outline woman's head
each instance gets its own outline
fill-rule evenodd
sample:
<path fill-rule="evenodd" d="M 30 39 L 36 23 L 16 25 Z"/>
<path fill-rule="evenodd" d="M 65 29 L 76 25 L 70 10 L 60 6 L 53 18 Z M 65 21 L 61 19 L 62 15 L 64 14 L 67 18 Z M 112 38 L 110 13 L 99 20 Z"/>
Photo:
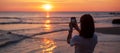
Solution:
<path fill-rule="evenodd" d="M 80 35 L 85 38 L 92 38 L 94 34 L 95 29 L 93 17 L 89 14 L 86 14 L 82 16 L 80 20 L 81 25 L 80 23 L 81 27 Z"/>

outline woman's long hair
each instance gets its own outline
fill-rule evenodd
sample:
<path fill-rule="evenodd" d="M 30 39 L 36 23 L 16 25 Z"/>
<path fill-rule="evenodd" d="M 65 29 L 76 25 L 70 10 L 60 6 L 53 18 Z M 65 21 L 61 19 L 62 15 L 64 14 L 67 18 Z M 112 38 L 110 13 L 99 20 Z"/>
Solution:
<path fill-rule="evenodd" d="M 89 14 L 86 14 L 82 16 L 80 20 L 81 24 L 81 28 L 80 35 L 81 36 L 85 38 L 92 38 L 94 34 L 95 29 L 93 17 Z"/>

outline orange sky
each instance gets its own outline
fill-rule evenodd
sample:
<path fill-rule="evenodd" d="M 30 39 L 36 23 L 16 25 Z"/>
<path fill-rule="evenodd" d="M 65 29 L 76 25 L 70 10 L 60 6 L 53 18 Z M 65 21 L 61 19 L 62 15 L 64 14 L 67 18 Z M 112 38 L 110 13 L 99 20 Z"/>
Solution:
<path fill-rule="evenodd" d="M 45 4 L 49 4 L 53 5 L 53 9 L 50 11 L 120 11 L 120 5 L 119 7 L 120 0 L 0 0 L 0 11 L 44 11 L 43 8 L 40 7 Z"/>

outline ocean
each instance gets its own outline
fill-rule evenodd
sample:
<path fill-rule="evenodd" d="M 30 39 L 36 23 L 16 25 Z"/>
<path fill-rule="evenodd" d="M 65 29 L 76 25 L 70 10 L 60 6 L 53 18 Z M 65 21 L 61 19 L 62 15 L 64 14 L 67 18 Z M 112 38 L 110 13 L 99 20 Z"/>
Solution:
<path fill-rule="evenodd" d="M 49 14 L 45 12 L 1 12 L 0 15 L 0 29 L 3 30 L 7 30 L 15 32 L 13 31 L 17 32 L 17 30 L 20 34 L 19 30 L 20 31 L 22 32 L 21 33 L 25 33 L 26 30 L 29 34 L 28 30 L 29 31 L 34 30 L 38 30 L 38 32 L 50 31 L 61 29 L 68 29 L 68 24 L 70 21 L 70 17 L 76 17 L 78 23 L 79 21 L 81 16 L 85 14 L 91 14 L 94 18 L 96 27 L 111 27 L 118 26 L 113 24 L 112 23 L 112 19 L 115 19 L 120 17 L 118 16 L 117 16 L 109 14 L 111 12 L 49 12 Z M 25 31 L 23 32 L 22 31 L 23 29 Z M 33 31 L 32 33 L 34 33 Z M 50 17 L 47 17 L 48 16 Z"/>
<path fill-rule="evenodd" d="M 56 44 L 60 45 L 57 43 L 55 43 L 57 39 L 58 40 L 65 41 L 65 38 L 67 35 L 67 33 L 62 31 L 66 31 L 69 30 L 68 24 L 69 24 L 71 16 L 72 17 L 76 17 L 78 24 L 79 24 L 80 17 L 85 14 L 90 14 L 92 15 L 94 19 L 95 25 L 96 28 L 109 27 L 116 27 L 120 26 L 120 25 L 114 24 L 112 24 L 112 20 L 118 18 L 120 18 L 120 15 L 109 14 L 111 13 L 109 12 L 0 12 L 0 30 L 3 31 L 9 31 L 13 33 L 27 36 L 34 37 L 38 37 L 40 38 L 36 38 L 26 39 L 21 42 L 16 43 L 12 45 L 6 47 L 0 48 L 0 53 L 2 52 L 3 53 L 18 53 L 16 52 L 21 53 L 39 53 L 37 52 L 42 53 L 63 53 L 65 52 L 60 52 L 59 48 L 58 50 L 57 48 L 54 52 L 53 49 L 59 47 L 54 44 Z M 61 39 L 59 39 L 53 38 L 53 37 L 49 39 L 46 39 L 52 36 L 56 37 L 55 36 L 55 35 L 59 35 L 57 37 Z M 15 41 L 17 38 L 19 39 L 19 37 L 17 37 L 16 39 L 15 37 Z M 64 37 L 63 37 L 64 34 L 66 36 Z M 61 37 L 60 35 L 61 35 L 63 36 Z"/>

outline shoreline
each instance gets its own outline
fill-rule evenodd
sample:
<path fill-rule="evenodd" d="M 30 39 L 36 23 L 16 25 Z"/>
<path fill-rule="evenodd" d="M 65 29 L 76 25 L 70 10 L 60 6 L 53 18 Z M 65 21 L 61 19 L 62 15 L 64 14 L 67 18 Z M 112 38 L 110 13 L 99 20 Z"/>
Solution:
<path fill-rule="evenodd" d="M 95 28 L 95 32 L 106 34 L 109 34 L 120 35 L 120 27 L 103 27 L 101 28 Z"/>
<path fill-rule="evenodd" d="M 50 39 L 54 41 L 52 42 L 55 42 L 56 49 L 55 49 L 51 52 L 58 53 L 58 52 L 65 53 L 73 53 L 74 51 L 74 47 L 70 47 L 69 44 L 66 43 L 67 31 L 68 30 L 63 31 L 59 31 L 54 33 L 54 32 L 48 34 L 44 34 L 42 37 L 39 33 L 40 36 L 37 36 L 33 38 L 38 38 L 38 40 L 38 41 L 34 40 L 33 42 L 33 39 L 26 39 L 26 41 L 21 41 L 26 38 L 26 37 L 19 34 L 9 33 L 7 32 L 9 31 L 0 31 L 0 40 L 1 38 L 0 46 L 1 44 L 0 48 L 0 50 L 1 48 L 0 53 L 7 53 L 7 52 L 4 51 L 12 51 L 8 53 L 12 53 L 15 53 L 21 50 L 19 49 L 21 48 L 24 49 L 21 47 L 25 47 L 26 50 L 26 45 L 27 46 L 32 46 L 32 51 L 36 50 L 35 51 L 35 52 L 39 51 L 43 51 L 42 50 L 38 50 L 42 48 L 36 47 L 37 44 L 39 47 L 39 43 L 43 43 L 40 41 L 39 41 L 40 39 L 43 40 L 43 39 L 40 38 L 44 38 L 44 37 Z M 120 27 L 106 27 L 102 28 L 96 28 L 96 32 L 100 33 L 104 33 L 99 35 L 98 33 L 98 41 L 99 41 L 95 49 L 94 53 L 117 53 L 119 51 L 120 37 L 120 36 L 114 36 L 115 32 L 117 35 L 120 35 L 119 32 Z M 32 43 L 36 43 L 35 42 L 37 43 L 35 45 L 31 45 L 31 43 L 34 44 Z M 19 43 L 23 45 L 15 44 L 13 43 Z M 31 48 L 28 48 L 28 50 L 31 50 Z M 14 50 L 14 46 L 16 49 L 17 50 Z M 36 48 L 40 48 L 37 50 L 36 49 Z M 27 42 L 27 44 L 23 44 L 25 43 Z M 20 48 L 17 47 L 18 45 Z M 109 32 L 113 31 L 112 32 L 112 33 Z M 23 51 L 27 51 L 25 50 L 23 50 Z M 30 51 L 29 51 L 29 52 L 33 53 Z M 114 47 L 109 47 L 112 46 Z M 61 34 L 63 35 L 60 35 Z M 109 35 L 110 34 L 112 35 Z M 112 51 L 109 51 L 110 50 Z"/>
<path fill-rule="evenodd" d="M 8 41 L 13 42 L 15 41 L 15 42 L 19 40 L 20 38 L 20 40 L 28 37 L 26 36 L 18 34 L 10 33 L 9 32 L 11 31 L 8 31 L 0 30 L 0 38 L 1 36 L 0 40 L 1 42 L 0 43 L 0 47 L 5 44 L 9 44 L 6 42 L 10 42 Z M 103 27 L 101 28 L 95 28 L 95 32 L 105 34 L 118 35 L 120 35 L 120 27 Z M 53 33 L 58 32 L 67 31 L 69 29 L 65 29 L 65 30 L 54 31 L 46 33 L 45 32 L 43 33 L 33 34 L 36 35 L 45 35 L 49 33 Z M 16 39 L 17 38 L 19 39 Z"/>
<path fill-rule="evenodd" d="M 8 43 L 6 42 L 10 42 L 8 41 L 13 42 L 16 40 L 27 38 L 27 36 L 18 34 L 10 33 L 9 32 L 11 31 L 8 31 L 0 30 L 0 38 L 1 36 L 0 41 L 1 41 L 0 44 L 0 48 L 2 44 L 3 45 Z M 109 34 L 114 35 L 120 35 L 120 27 L 103 27 L 99 28 L 95 28 L 95 32 L 104 34 L 108 34 L 109 36 Z M 45 35 L 50 33 L 54 33 L 58 32 L 67 31 L 69 29 L 64 29 L 66 30 L 53 31 L 49 32 L 45 33 L 47 32 L 35 34 L 32 36 L 37 35 Z M 17 38 L 19 39 L 16 39 Z"/>

